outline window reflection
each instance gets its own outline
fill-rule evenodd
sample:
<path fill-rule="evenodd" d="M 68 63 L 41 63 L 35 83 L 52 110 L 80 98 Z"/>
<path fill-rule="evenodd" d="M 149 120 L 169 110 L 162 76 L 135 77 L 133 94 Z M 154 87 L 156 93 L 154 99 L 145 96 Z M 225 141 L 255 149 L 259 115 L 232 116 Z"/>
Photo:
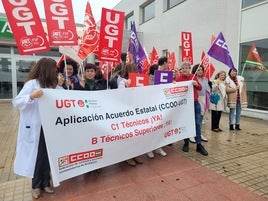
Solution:
<path fill-rule="evenodd" d="M 243 0 L 242 3 L 242 8 L 243 8 L 259 3 L 264 1 L 266 0 Z"/>
<path fill-rule="evenodd" d="M 241 74 L 243 70 L 243 72 L 242 76 L 244 77 L 247 85 L 248 101 L 248 107 L 250 108 L 264 110 L 268 110 L 268 90 L 267 86 L 268 78 L 268 72 L 264 72 L 260 70 L 258 70 L 257 66 L 246 64 L 245 61 L 249 52 L 251 45 L 254 43 L 262 61 L 263 61 L 265 67 L 268 69 L 268 39 L 262 39 L 264 40 L 253 41 L 241 44 L 240 53 L 240 62 L 239 73 Z"/>
<path fill-rule="evenodd" d="M 12 84 L 11 67 L 11 59 L 5 58 L 0 58 L 0 99 L 8 99 L 12 98 Z"/>

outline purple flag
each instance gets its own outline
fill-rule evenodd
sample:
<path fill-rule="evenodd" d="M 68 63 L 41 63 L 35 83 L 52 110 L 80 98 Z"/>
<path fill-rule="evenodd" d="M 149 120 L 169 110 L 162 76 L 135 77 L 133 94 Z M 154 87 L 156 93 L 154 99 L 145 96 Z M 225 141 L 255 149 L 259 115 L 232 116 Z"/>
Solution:
<path fill-rule="evenodd" d="M 138 39 L 136 30 L 135 23 L 133 22 L 131 22 L 131 35 L 129 47 L 129 52 L 132 54 L 133 58 L 133 63 L 137 65 L 139 73 L 142 73 L 142 64 L 144 60 L 145 58 L 146 60 L 146 55 L 143 48 Z"/>
<path fill-rule="evenodd" d="M 209 55 L 215 59 L 227 65 L 229 68 L 234 69 L 235 69 L 233 62 L 231 57 L 226 43 L 223 35 L 221 31 L 214 41 L 212 45 L 208 51 L 207 54 Z"/>
<path fill-rule="evenodd" d="M 155 85 L 160 84 L 172 83 L 173 79 L 173 73 L 172 71 L 160 70 L 156 70 L 154 73 L 154 83 Z"/>

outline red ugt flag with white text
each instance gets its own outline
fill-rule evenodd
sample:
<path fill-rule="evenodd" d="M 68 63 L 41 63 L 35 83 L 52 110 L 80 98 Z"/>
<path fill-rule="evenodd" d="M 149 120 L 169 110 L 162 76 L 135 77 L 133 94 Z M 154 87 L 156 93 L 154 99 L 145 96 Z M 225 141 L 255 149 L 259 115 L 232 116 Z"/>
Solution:
<path fill-rule="evenodd" d="M 77 45 L 78 43 L 78 39 L 76 29 L 76 27 L 73 14 L 72 4 L 71 0 L 58 1 L 52 0 L 43 0 L 45 9 L 46 18 L 48 33 L 49 41 L 50 45 L 56 45 L 54 46 L 64 45 L 68 46 Z"/>
<path fill-rule="evenodd" d="M 36 53 L 41 52 L 49 51 L 50 49 L 43 27 L 34 2 L 33 0 L 16 1 L 12 0 L 4 0 L 2 1 L 9 23 L 11 28 L 20 54 L 23 55 Z"/>
<path fill-rule="evenodd" d="M 109 61 L 114 62 L 120 62 L 121 56 L 122 41 L 123 37 L 124 19 L 124 12 L 102 8 L 101 26 L 100 31 L 99 52 L 99 60 Z"/>
<path fill-rule="evenodd" d="M 182 62 L 186 62 L 186 61 L 190 63 L 191 64 L 193 64 L 193 59 L 192 42 L 192 36 L 191 32 L 181 32 L 181 42 L 182 46 L 181 44 L 182 58 Z"/>

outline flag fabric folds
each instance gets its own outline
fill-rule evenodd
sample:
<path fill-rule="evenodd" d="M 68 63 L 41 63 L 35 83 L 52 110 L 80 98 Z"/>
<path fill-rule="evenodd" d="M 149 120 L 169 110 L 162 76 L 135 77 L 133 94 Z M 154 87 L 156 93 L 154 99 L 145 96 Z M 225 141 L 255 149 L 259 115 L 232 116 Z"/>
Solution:
<path fill-rule="evenodd" d="M 99 44 L 99 34 L 95 20 L 93 16 L 89 2 L 87 2 L 85 13 L 84 24 L 84 30 L 81 43 L 79 48 L 78 55 L 82 60 L 86 59 L 91 52 L 95 51 Z"/>
<path fill-rule="evenodd" d="M 233 62 L 228 49 L 226 42 L 222 33 L 221 31 L 214 41 L 212 45 L 208 51 L 207 54 L 213 58 L 223 63 L 228 66 L 228 67 L 232 69 L 236 69 L 234 66 Z"/>
<path fill-rule="evenodd" d="M 247 56 L 247 58 L 245 62 L 247 64 L 251 65 L 256 66 L 257 69 L 264 72 L 267 72 L 267 70 L 264 66 L 263 62 L 259 54 L 255 45 L 256 44 L 252 44 L 252 45 Z"/>
<path fill-rule="evenodd" d="M 207 77 L 205 78 L 210 79 L 215 71 L 215 68 L 213 64 L 211 63 L 210 58 L 204 51 L 202 51 L 201 58 L 201 63 L 204 67 L 204 77 Z"/>
<path fill-rule="evenodd" d="M 133 63 L 137 65 L 138 67 L 138 72 L 141 73 L 142 73 L 142 67 L 144 59 L 146 59 L 146 55 L 144 50 L 140 42 L 139 42 L 136 30 L 135 23 L 133 22 L 131 22 L 131 35 L 129 47 L 129 51 L 132 55 L 133 59 Z"/>
<path fill-rule="evenodd" d="M 154 64 L 158 64 L 158 62 L 159 56 L 155 47 L 153 47 L 151 54 L 150 61 L 151 65 Z"/>
<path fill-rule="evenodd" d="M 256 44 L 252 44 L 252 45 L 247 56 L 246 63 L 251 64 L 263 66 L 263 61 L 262 61 L 255 45 Z"/>

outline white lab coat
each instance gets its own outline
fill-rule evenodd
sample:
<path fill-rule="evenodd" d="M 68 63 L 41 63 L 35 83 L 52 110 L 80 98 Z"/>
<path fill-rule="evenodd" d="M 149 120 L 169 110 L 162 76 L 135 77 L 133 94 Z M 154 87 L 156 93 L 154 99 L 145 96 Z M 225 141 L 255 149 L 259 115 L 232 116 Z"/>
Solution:
<path fill-rule="evenodd" d="M 36 89 L 41 89 L 38 81 L 34 79 L 26 82 L 24 86 L 20 92 L 13 100 L 13 105 L 20 110 L 20 119 L 18 131 L 17 145 L 16 150 L 16 155 L 14 165 L 14 172 L 19 175 L 31 178 L 33 178 L 38 149 L 39 140 L 40 136 L 41 124 L 38 105 L 38 99 L 30 100 L 30 94 Z"/>

